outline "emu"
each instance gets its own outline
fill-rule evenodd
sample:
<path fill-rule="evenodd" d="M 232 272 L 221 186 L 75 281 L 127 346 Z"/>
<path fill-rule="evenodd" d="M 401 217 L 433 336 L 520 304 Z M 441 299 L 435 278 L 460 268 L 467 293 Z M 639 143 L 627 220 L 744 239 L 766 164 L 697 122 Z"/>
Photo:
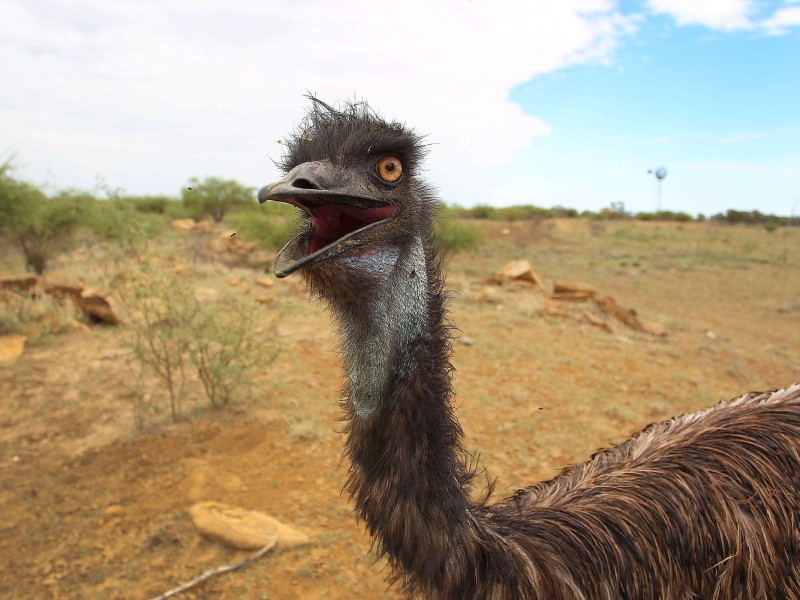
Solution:
<path fill-rule="evenodd" d="M 346 489 L 380 552 L 389 558 L 391 578 L 409 597 L 568 600 L 623 599 L 756 599 L 800 598 L 800 384 L 769 393 L 750 393 L 705 410 L 651 425 L 621 445 L 597 452 L 587 462 L 567 469 L 553 479 L 521 490 L 498 504 L 470 497 L 477 468 L 462 443 L 463 433 L 452 408 L 451 326 L 446 315 L 447 293 L 431 234 L 438 201 L 419 173 L 425 150 L 422 137 L 401 123 L 384 120 L 364 103 L 352 102 L 335 108 L 312 97 L 310 110 L 287 141 L 281 167 L 286 176 L 258 191 L 259 200 L 289 203 L 300 209 L 299 231 L 277 255 L 272 269 L 279 278 L 298 271 L 312 294 L 328 303 L 340 335 L 345 371 L 345 453 L 350 462 Z"/>

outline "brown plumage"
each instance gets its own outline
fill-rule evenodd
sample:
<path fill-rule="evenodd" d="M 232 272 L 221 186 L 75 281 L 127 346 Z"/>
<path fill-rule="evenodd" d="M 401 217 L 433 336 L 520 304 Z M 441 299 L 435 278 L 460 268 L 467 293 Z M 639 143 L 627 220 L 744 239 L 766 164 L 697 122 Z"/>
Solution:
<path fill-rule="evenodd" d="M 446 319 L 446 294 L 431 231 L 437 200 L 416 172 L 424 154 L 420 137 L 400 124 L 386 122 L 361 103 L 335 109 L 313 98 L 312 109 L 287 145 L 284 179 L 260 190 L 259 199 L 289 202 L 304 210 L 300 231 L 276 257 L 275 272 L 280 277 L 298 270 L 314 293 L 328 302 L 341 335 L 347 382 L 345 387 L 346 453 L 351 467 L 346 488 L 380 551 L 387 556 L 397 583 L 411 596 L 451 599 L 755 599 L 800 598 L 800 384 L 777 392 L 748 394 L 701 412 L 650 426 L 620 446 L 598 452 L 590 460 L 494 505 L 469 498 L 476 470 L 462 443 L 462 432 L 451 405 L 451 328 Z"/>

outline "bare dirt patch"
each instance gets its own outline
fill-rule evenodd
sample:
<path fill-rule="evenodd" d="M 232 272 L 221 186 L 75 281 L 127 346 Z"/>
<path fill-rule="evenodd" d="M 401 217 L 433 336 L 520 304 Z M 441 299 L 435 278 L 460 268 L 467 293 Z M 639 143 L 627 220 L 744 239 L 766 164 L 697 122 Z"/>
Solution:
<path fill-rule="evenodd" d="M 166 418 L 150 434 L 140 434 L 134 426 L 131 391 L 134 356 L 124 341 L 124 326 L 75 329 L 26 346 L 22 357 L 0 367 L 0 594 L 9 598 L 149 598 L 218 565 L 243 559 L 249 552 L 231 550 L 197 535 L 186 510 L 197 502 L 212 501 L 267 513 L 312 538 L 311 546 L 274 551 L 246 569 L 207 582 L 183 596 L 189 598 L 395 598 L 370 550 L 370 543 L 340 491 L 345 479 L 336 402 L 341 379 L 329 319 L 320 306 L 306 301 L 293 282 L 258 285 L 262 272 L 220 269 L 209 275 L 208 287 L 230 286 L 262 306 L 265 320 L 280 317 L 272 332 L 282 349 L 275 363 L 254 379 L 248 403 L 218 411 L 205 410 L 196 390 L 190 399 L 189 420 L 171 425 Z M 498 495 L 552 476 L 566 465 L 587 459 L 596 448 L 621 442 L 650 422 L 698 409 L 748 390 L 784 386 L 800 378 L 800 231 L 641 224 L 611 222 L 600 229 L 582 221 L 548 221 L 533 228 L 519 223 L 485 223 L 487 241 L 475 251 L 451 258 L 448 278 L 456 292 L 450 313 L 462 336 L 455 344 L 457 404 L 468 447 L 499 482 Z M 610 321 L 609 329 L 548 313 L 546 306 L 553 281 L 579 281 L 612 296 L 645 319 L 663 324 L 667 336 L 653 336 Z M 543 285 L 496 287 L 489 302 L 477 297 L 502 264 L 525 258 L 544 279 Z M 80 276 L 80 257 L 70 267 Z"/>

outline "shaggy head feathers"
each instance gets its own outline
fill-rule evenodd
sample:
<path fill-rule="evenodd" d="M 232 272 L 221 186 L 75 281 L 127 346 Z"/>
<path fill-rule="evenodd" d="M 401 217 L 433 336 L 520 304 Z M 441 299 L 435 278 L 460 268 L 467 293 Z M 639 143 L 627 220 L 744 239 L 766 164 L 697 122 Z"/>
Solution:
<path fill-rule="evenodd" d="M 376 158 L 390 153 L 398 156 L 403 164 L 404 173 L 412 174 L 426 154 L 426 147 L 422 143 L 423 137 L 401 123 L 383 120 L 366 102 L 347 102 L 336 108 L 312 96 L 307 96 L 312 103 L 305 117 L 290 136 L 284 141 L 287 151 L 278 165 L 285 173 L 305 162 L 328 160 L 338 166 L 349 166 L 368 158 Z"/>

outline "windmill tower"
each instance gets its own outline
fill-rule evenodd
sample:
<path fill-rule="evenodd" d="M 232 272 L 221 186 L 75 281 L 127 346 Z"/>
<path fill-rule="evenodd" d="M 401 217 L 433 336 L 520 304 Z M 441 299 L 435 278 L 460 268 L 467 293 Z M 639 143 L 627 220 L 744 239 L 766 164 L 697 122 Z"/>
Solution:
<path fill-rule="evenodd" d="M 648 170 L 648 174 L 651 174 L 655 176 L 657 181 L 657 197 L 656 212 L 659 213 L 661 212 L 661 186 L 663 179 L 667 176 L 667 172 L 666 168 L 662 166 L 655 169 Z"/>

